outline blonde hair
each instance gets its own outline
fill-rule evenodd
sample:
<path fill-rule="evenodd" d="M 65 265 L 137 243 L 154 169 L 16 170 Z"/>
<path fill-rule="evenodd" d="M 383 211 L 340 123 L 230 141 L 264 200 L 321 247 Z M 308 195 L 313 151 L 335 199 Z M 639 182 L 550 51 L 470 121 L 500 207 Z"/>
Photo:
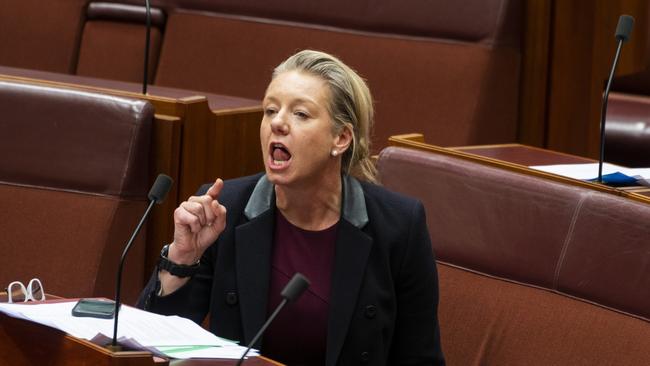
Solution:
<path fill-rule="evenodd" d="M 365 82 L 356 72 L 334 56 L 323 52 L 311 50 L 303 50 L 293 55 L 276 67 L 273 73 L 273 79 L 283 72 L 294 71 L 300 71 L 320 77 L 329 85 L 331 98 L 327 107 L 334 122 L 334 132 L 339 133 L 345 128 L 351 128 L 353 137 L 351 147 L 346 150 L 342 157 L 342 171 L 364 181 L 377 182 L 376 176 L 377 172 L 373 163 L 370 159 L 370 133 L 372 129 L 374 112 L 371 94 Z"/>

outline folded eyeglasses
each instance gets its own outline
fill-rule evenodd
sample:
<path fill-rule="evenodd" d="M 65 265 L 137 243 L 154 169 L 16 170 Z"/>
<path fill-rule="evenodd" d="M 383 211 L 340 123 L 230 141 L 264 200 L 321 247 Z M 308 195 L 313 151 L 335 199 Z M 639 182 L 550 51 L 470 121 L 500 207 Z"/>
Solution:
<path fill-rule="evenodd" d="M 45 293 L 41 282 L 38 278 L 32 278 L 26 287 L 22 282 L 17 281 L 11 282 L 7 288 L 5 289 L 8 303 L 14 303 L 32 301 L 41 301 L 45 300 Z"/>

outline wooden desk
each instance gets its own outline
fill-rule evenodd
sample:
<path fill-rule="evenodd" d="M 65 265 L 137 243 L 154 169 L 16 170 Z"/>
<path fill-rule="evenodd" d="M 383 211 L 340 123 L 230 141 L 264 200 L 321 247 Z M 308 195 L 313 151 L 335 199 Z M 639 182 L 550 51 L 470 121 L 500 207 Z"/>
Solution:
<path fill-rule="evenodd" d="M 593 163 L 597 161 L 591 159 L 549 150 L 518 144 L 483 145 L 475 146 L 451 147 L 446 148 L 425 143 L 423 134 L 413 134 L 397 135 L 389 138 L 389 145 L 406 147 L 448 155 L 524 174 L 536 176 L 551 180 L 620 196 L 630 199 L 650 204 L 650 189 L 640 186 L 620 188 L 611 187 L 597 183 L 578 180 L 529 168 L 534 165 L 570 164 Z"/>
<path fill-rule="evenodd" d="M 150 352 L 136 351 L 112 352 L 102 347 L 85 340 L 73 337 L 59 330 L 28 321 L 11 317 L 0 312 L 0 366 L 47 365 L 52 365 L 135 366 L 164 366 L 168 365 L 181 366 L 218 366 L 235 365 L 237 360 L 213 359 L 169 360 L 153 356 Z M 258 366 L 282 365 L 282 364 L 261 356 L 248 358 L 244 363 L 245 365 Z M 66 301 L 62 299 L 53 301 Z"/>

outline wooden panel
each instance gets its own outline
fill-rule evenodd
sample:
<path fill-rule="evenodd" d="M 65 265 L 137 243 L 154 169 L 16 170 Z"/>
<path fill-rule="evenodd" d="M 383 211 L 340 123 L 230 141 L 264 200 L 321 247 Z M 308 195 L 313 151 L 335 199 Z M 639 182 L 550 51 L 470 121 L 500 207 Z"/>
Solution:
<path fill-rule="evenodd" d="M 151 185 L 159 173 L 169 175 L 175 182 L 165 201 L 153 208 L 147 227 L 147 240 L 145 254 L 145 265 L 144 270 L 145 284 L 157 262 L 162 245 L 171 239 L 173 232 L 173 212 L 178 204 L 178 184 L 180 172 L 180 160 L 181 129 L 182 119 L 177 117 L 156 114 L 153 127 L 152 146 L 152 161 L 150 169 Z"/>
<path fill-rule="evenodd" d="M 24 320 L 12 318 L 0 313 L 0 365 L 16 366 L 29 365 L 45 365 L 60 366 L 67 365 L 128 366 L 154 366 L 154 361 L 150 352 L 113 352 L 84 340 L 70 336 L 58 330 Z M 165 365 L 169 362 L 162 362 L 155 365 Z"/>
<path fill-rule="evenodd" d="M 216 117 L 210 129 L 210 135 L 213 141 L 212 152 L 208 157 L 209 167 L 213 169 L 215 174 L 212 178 L 219 177 L 226 179 L 253 174 L 264 170 L 259 132 L 262 115 L 261 108 L 245 112 L 235 112 L 231 111 L 221 112 L 215 112 Z"/>
<path fill-rule="evenodd" d="M 551 0 L 526 1 L 526 16 L 522 63 L 521 93 L 519 111 L 518 141 L 524 144 L 543 147 L 546 142 L 546 101 L 548 86 L 549 49 L 551 20 Z"/>

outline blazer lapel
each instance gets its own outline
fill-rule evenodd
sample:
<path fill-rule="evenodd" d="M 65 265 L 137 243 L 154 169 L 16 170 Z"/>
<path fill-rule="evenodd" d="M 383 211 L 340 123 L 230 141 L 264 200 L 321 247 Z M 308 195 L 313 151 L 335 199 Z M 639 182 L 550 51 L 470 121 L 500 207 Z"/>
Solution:
<path fill-rule="evenodd" d="M 341 220 L 335 248 L 335 256 L 332 277 L 327 340 L 326 365 L 332 366 L 337 363 L 356 305 L 368 258 L 373 242 L 371 237 L 352 224 L 345 220 Z"/>
<path fill-rule="evenodd" d="M 268 210 L 236 228 L 235 249 L 237 283 L 244 338 L 246 345 L 252 340 L 255 334 L 261 327 L 266 319 L 273 234 L 274 210 Z M 261 345 L 261 338 L 253 347 L 259 349 Z"/>

